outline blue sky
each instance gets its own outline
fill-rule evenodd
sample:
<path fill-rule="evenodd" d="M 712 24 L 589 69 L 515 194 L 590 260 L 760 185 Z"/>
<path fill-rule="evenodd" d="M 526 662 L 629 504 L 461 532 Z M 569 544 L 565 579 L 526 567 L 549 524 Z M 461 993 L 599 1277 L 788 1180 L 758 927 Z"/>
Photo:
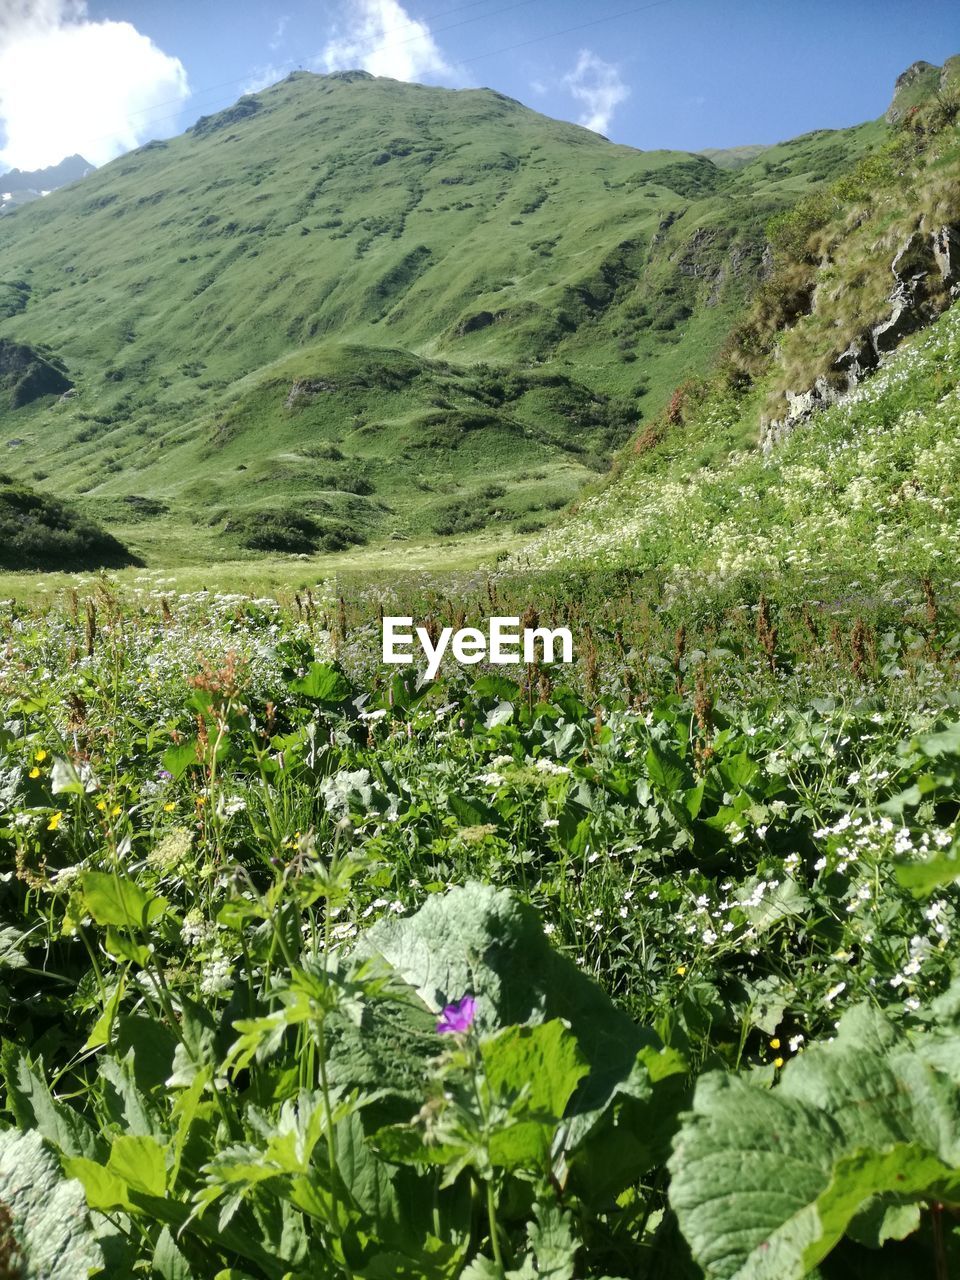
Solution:
<path fill-rule="evenodd" d="M 896 75 L 917 58 L 939 63 L 960 49 L 960 5 L 954 0 L 907 3 L 890 0 L 736 0 L 733 4 L 703 0 L 518 0 L 279 0 L 275 3 L 199 0 L 19 0 L 16 17 L 6 17 L 0 2 L 0 164 L 41 165 L 78 149 L 97 163 L 152 136 L 166 136 L 298 66 L 315 71 L 363 64 L 374 72 L 458 87 L 489 85 L 550 115 L 587 124 L 630 146 L 693 149 L 775 141 L 820 127 L 839 127 L 877 116 L 887 107 Z"/>

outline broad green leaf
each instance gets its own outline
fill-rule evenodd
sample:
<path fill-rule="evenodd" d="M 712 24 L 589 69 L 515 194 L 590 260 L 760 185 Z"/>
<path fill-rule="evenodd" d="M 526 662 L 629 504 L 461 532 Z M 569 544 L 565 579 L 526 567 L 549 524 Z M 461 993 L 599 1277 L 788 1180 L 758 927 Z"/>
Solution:
<path fill-rule="evenodd" d="M 450 809 L 462 827 L 476 827 L 492 823 L 497 825 L 500 820 L 499 814 L 481 801 L 476 799 L 467 799 L 455 793 L 450 793 L 447 798 Z"/>
<path fill-rule="evenodd" d="M 6 1205 L 12 1217 L 14 1235 L 21 1247 L 24 1264 L 21 1280 L 86 1280 L 91 1272 L 99 1271 L 103 1264 L 103 1258 L 88 1216 L 83 1189 L 78 1183 L 64 1178 L 56 1159 L 44 1146 L 39 1133 L 0 1132 L 0 1202 Z"/>
<path fill-rule="evenodd" d="M 177 1245 L 173 1235 L 168 1227 L 164 1227 L 159 1236 L 153 1253 L 152 1268 L 160 1280 L 194 1280 L 194 1274 L 189 1264 Z"/>
<path fill-rule="evenodd" d="M 562 1210 L 556 1202 L 539 1202 L 535 1209 L 535 1221 L 528 1227 L 528 1237 L 536 1262 L 536 1276 L 549 1280 L 573 1280 L 576 1255 L 579 1247 L 572 1228 L 572 1216 L 570 1212 Z"/>
<path fill-rule="evenodd" d="M 351 684 L 334 665 L 314 662 L 309 667 L 304 677 L 292 680 L 288 685 L 291 691 L 325 704 L 337 704 L 346 700 L 354 692 Z"/>
<path fill-rule="evenodd" d="M 504 677 L 493 675 L 487 675 L 475 681 L 472 687 L 473 694 L 478 698 L 494 698 L 511 702 L 516 702 L 521 694 L 520 687 L 514 682 Z"/>
<path fill-rule="evenodd" d="M 72 1157 L 64 1160 L 64 1169 L 68 1176 L 77 1180 L 83 1187 L 88 1205 L 93 1209 L 107 1211 L 118 1209 L 131 1210 L 127 1184 L 121 1177 L 110 1171 L 106 1167 L 84 1157 Z"/>
<path fill-rule="evenodd" d="M 915 742 L 918 749 L 929 759 L 934 759 L 944 755 L 955 755 L 960 754 L 960 722 L 943 730 L 922 736 Z"/>
<path fill-rule="evenodd" d="M 133 1190 L 149 1195 L 162 1196 L 166 1193 L 166 1168 L 163 1148 L 152 1136 L 119 1136 L 113 1141 L 106 1169 L 120 1178 Z"/>
<path fill-rule="evenodd" d="M 642 1048 L 629 1076 L 618 1085 L 602 1107 L 576 1116 L 567 1123 L 564 1145 L 571 1184 L 587 1202 L 603 1204 L 640 1180 L 644 1173 L 667 1160 L 682 1108 L 689 1103 L 688 1062 L 675 1049 Z"/>
<path fill-rule="evenodd" d="M 124 959 L 129 960 L 141 968 L 146 966 L 150 956 L 147 946 L 137 943 L 111 925 L 107 929 L 105 944 L 106 949 L 111 956 L 117 959 Z"/>
<path fill-rule="evenodd" d="M 829 1211 L 849 1222 L 871 1196 L 885 1191 L 886 1166 L 842 1165 L 859 1150 L 872 1153 L 909 1148 L 924 1171 L 954 1170 L 960 1162 L 960 1114 L 955 1083 L 925 1058 L 920 1041 L 905 1041 L 877 1011 L 862 1006 L 844 1016 L 834 1042 L 814 1046 L 788 1065 L 776 1090 L 754 1077 L 712 1073 L 698 1081 L 692 1112 L 685 1114 L 669 1165 L 672 1177 L 670 1200 L 695 1258 L 709 1280 L 786 1280 L 804 1275 L 837 1242 L 820 1218 Z M 850 1187 L 862 1190 L 872 1176 L 876 1185 L 857 1200 Z M 842 1172 L 837 1195 L 820 1200 Z M 909 1193 L 910 1168 L 905 1167 L 903 1189 Z M 862 1184 L 850 1182 L 858 1168 L 864 1176 Z"/>
<path fill-rule="evenodd" d="M 872 1197 L 888 1194 L 899 1204 L 936 1201 L 952 1209 L 960 1208 L 960 1169 L 953 1169 L 915 1144 L 899 1144 L 881 1152 L 862 1150 L 841 1159 L 835 1166 L 830 1184 L 817 1200 L 816 1206 L 820 1236 L 804 1252 L 803 1265 L 808 1270 L 819 1263 L 839 1241 L 856 1215 Z"/>
<path fill-rule="evenodd" d="M 198 745 L 196 741 L 189 742 L 171 746 L 164 753 L 162 757 L 162 766 L 175 780 L 179 780 L 188 769 L 198 763 Z"/>
<path fill-rule="evenodd" d="M 487 1081 L 495 1100 L 510 1111 L 510 1120 L 493 1133 L 490 1142 L 490 1157 L 494 1165 L 510 1168 L 525 1167 L 537 1169 L 547 1161 L 555 1130 L 578 1084 L 589 1068 L 579 1049 L 576 1039 L 562 1021 L 555 1019 L 535 1027 L 514 1026 L 483 1042 L 480 1049 Z"/>
<path fill-rule="evenodd" d="M 87 871 L 80 875 L 81 894 L 86 908 L 97 924 L 125 928 L 144 928 L 164 914 L 169 904 L 161 896 L 149 894 L 129 877 L 118 871 L 114 873 Z"/>
<path fill-rule="evenodd" d="M 498 703 L 487 715 L 484 722 L 486 729 L 492 729 L 508 723 L 513 718 L 515 706 L 512 702 L 505 700 Z"/>
<path fill-rule="evenodd" d="M 354 954 L 357 961 L 379 954 L 433 1011 L 471 991 L 478 997 L 477 1026 L 483 1032 L 517 1024 L 537 1025 L 557 1017 L 567 1021 L 592 1071 L 577 1093 L 577 1109 L 601 1105 L 616 1083 L 629 1075 L 639 1050 L 645 1045 L 660 1046 L 655 1035 L 638 1027 L 628 1016 L 616 1008 L 600 988 L 570 960 L 554 951 L 544 934 L 540 914 L 505 891 L 472 882 L 441 895 L 432 895 L 418 912 L 406 918 L 383 918 L 359 940 Z M 400 1079 L 404 1064 L 380 1058 L 381 1086 L 389 1087 L 393 1072 Z M 428 1041 L 421 1052 L 432 1052 Z"/>
<path fill-rule="evenodd" d="M 26 944 L 26 935 L 8 925 L 0 925 L 0 969 L 16 969 L 26 967 L 28 963 L 22 949 Z"/>
<path fill-rule="evenodd" d="M 54 1098 L 44 1077 L 42 1058 L 33 1068 L 22 1050 L 10 1043 L 3 1046 L 2 1063 L 7 1105 L 20 1129 L 26 1131 L 35 1129 L 63 1155 L 97 1157 L 101 1142 L 88 1120 L 69 1105 Z"/>
<path fill-rule="evenodd" d="M 685 792 L 692 782 L 689 772 L 677 756 L 651 743 L 646 754 L 646 765 L 648 776 L 663 796 L 668 797 Z"/>
<path fill-rule="evenodd" d="M 558 1118 L 562 1116 L 577 1085 L 589 1068 L 569 1027 L 558 1018 L 537 1026 L 512 1026 L 481 1043 L 481 1053 L 487 1081 L 495 1093 L 502 1096 L 523 1094 L 525 1102 L 531 1110 Z"/>
<path fill-rule="evenodd" d="M 88 790 L 92 790 L 96 784 L 85 783 L 74 764 L 69 760 L 59 757 L 54 760 L 51 772 L 50 789 L 53 794 L 78 794 L 82 795 Z"/>

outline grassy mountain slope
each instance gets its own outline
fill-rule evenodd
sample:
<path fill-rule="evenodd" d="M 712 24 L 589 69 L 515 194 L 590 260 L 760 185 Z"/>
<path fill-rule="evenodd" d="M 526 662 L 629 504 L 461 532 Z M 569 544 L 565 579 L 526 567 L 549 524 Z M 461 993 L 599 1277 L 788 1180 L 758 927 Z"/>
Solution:
<path fill-rule="evenodd" d="M 848 580 L 945 570 L 960 557 L 960 308 L 955 306 L 936 323 L 907 342 L 882 371 L 844 402 L 821 413 L 768 456 L 744 445 L 744 427 L 756 419 L 756 397 L 746 402 L 718 397 L 702 407 L 696 421 L 671 441 L 636 461 L 619 483 L 585 501 L 574 519 L 544 534 L 514 559 L 518 567 L 629 566 L 657 569 L 676 593 L 692 585 L 722 588 L 746 580 L 770 591 L 777 578 L 841 575 Z"/>
<path fill-rule="evenodd" d="M 830 188 L 804 200 L 771 226 L 775 270 L 736 329 L 712 378 L 689 384 L 623 456 L 618 481 L 582 503 L 572 519 L 517 556 L 517 563 L 539 565 L 628 565 L 654 571 L 679 591 L 695 583 L 722 588 L 744 578 L 765 584 L 795 575 L 835 574 L 850 580 L 902 572 L 920 576 L 948 571 L 960 549 L 960 303 L 960 100 L 934 94 L 886 146 Z M 790 420 L 786 408 L 807 405 Z"/>
<path fill-rule="evenodd" d="M 202 558 L 258 553 L 249 531 L 261 519 L 283 534 L 283 508 L 293 498 L 309 523 L 288 541 L 314 551 L 360 539 L 439 533 L 481 521 L 511 530 L 532 528 L 583 486 L 643 418 L 659 410 L 682 377 L 706 371 L 763 270 L 765 220 L 881 142 L 886 125 L 819 133 L 771 149 L 735 174 L 688 153 L 638 152 L 543 117 L 491 91 L 450 92 L 345 73 L 327 77 L 300 74 L 209 119 L 170 143 L 152 143 L 0 224 L 0 335 L 62 363 L 75 394 L 0 411 L 0 440 L 16 440 L 5 465 L 55 492 L 77 495 L 158 560 L 189 540 Z M 326 388 L 297 396 L 298 381 Z"/>

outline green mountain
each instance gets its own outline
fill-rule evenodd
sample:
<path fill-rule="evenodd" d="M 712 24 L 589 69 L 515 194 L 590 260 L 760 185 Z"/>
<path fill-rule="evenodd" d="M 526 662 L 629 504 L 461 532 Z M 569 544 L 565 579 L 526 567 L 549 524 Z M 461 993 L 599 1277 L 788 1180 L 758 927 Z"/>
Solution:
<path fill-rule="evenodd" d="M 365 541 L 460 534 L 485 525 L 512 532 L 535 529 L 606 469 L 616 450 L 667 403 L 678 382 L 708 372 L 730 328 L 770 268 L 765 223 L 881 145 L 890 130 L 883 121 L 837 132 L 818 132 L 769 149 L 735 172 L 688 153 L 640 152 L 541 116 L 489 90 L 454 92 L 346 73 L 327 77 L 299 73 L 164 142 L 154 142 L 0 222 L 0 338 L 70 384 L 28 400 L 0 387 L 0 441 L 6 468 L 46 491 L 78 500 L 136 550 L 158 563 L 334 548 Z"/>

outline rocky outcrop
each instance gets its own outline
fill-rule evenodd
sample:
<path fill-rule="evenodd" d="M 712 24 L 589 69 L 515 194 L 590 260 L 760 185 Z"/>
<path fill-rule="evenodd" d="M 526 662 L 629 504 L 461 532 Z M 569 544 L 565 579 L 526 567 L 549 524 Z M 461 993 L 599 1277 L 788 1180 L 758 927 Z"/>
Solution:
<path fill-rule="evenodd" d="M 334 392 L 338 390 L 337 383 L 328 380 L 312 379 L 295 379 L 285 400 L 284 407 L 288 409 L 294 409 L 304 401 L 312 400 L 318 394 Z"/>
<path fill-rule="evenodd" d="M 891 265 L 895 285 L 889 297 L 890 313 L 883 321 L 866 329 L 833 361 L 828 376 L 820 376 L 809 390 L 802 392 L 786 391 L 787 408 L 782 417 L 766 420 L 761 424 L 761 446 L 768 453 L 815 413 L 835 403 L 878 367 L 884 357 L 895 350 L 903 339 L 931 322 L 949 302 L 960 297 L 960 225 L 943 225 L 930 232 L 916 230 L 897 253 Z"/>
<path fill-rule="evenodd" d="M 942 71 L 941 67 L 919 59 L 899 76 L 895 83 L 895 91 L 893 100 L 885 115 L 887 123 L 894 126 L 900 123 L 911 109 L 924 100 L 933 96 L 939 91 Z"/>

